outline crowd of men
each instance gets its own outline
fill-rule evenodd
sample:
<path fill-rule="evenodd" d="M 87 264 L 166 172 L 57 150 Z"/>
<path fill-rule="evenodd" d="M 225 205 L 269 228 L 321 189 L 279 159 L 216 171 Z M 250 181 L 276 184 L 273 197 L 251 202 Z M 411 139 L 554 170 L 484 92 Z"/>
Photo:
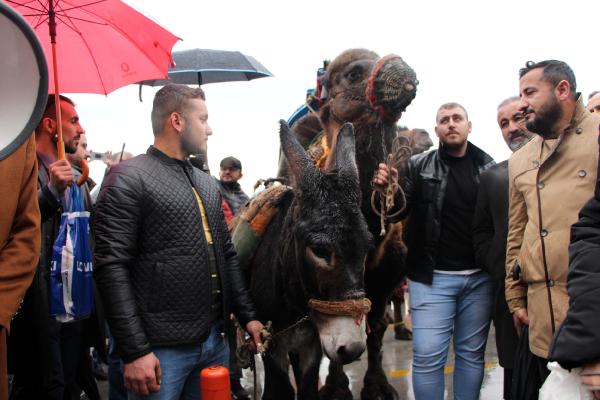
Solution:
<path fill-rule="evenodd" d="M 60 96 L 60 117 L 68 161 L 58 157 L 54 95 L 50 96 L 45 113 L 31 139 L 0 164 L 1 192 L 5 193 L 0 212 L 0 400 L 8 398 L 8 372 L 13 376 L 10 399 L 77 399 L 82 391 L 91 399 L 101 398 L 91 373 L 90 346 L 104 359 L 108 353 L 110 399 L 199 399 L 199 370 L 212 365 L 231 366 L 233 398 L 249 399 L 240 384 L 241 371 L 231 356 L 231 313 L 258 346 L 263 325 L 259 321 L 225 223 L 249 200 L 237 183 L 242 177 L 242 162 L 231 156 L 221 161 L 218 181 L 189 161 L 191 155 L 206 154 L 210 129 L 204 91 L 173 83 L 156 92 L 151 117 L 154 142 L 145 154 L 111 164 L 99 189 L 91 196 L 93 181 L 82 185 L 84 209 L 91 212 L 95 310 L 89 316 L 64 322 L 50 311 L 52 255 L 74 181 L 80 176 L 79 161 L 86 158 L 87 140 L 74 104 L 68 97 Z M 413 340 L 413 387 L 416 400 L 444 399 L 444 367 L 452 338 L 455 354 L 454 399 L 478 399 L 483 379 L 484 352 L 491 320 L 495 326 L 499 360 L 504 370 L 504 399 L 537 398 L 537 392 L 549 374 L 546 364 L 554 359 L 567 368 L 582 366 L 582 381 L 600 399 L 600 334 L 593 312 L 600 311 L 595 263 L 600 253 L 600 189 L 597 184 L 600 93 L 592 92 L 585 108 L 572 69 L 564 62 L 551 60 L 529 64 L 520 71 L 519 95 L 500 102 L 496 113 L 502 137 L 513 153 L 509 160 L 496 164 L 490 156 L 467 140 L 472 128 L 466 108 L 457 103 L 441 104 L 435 116 L 439 148 L 410 158 L 403 184 L 407 202 L 406 244 Z M 525 397 L 513 383 L 520 378 L 513 373 L 519 341 L 526 341 L 532 366 L 527 384 L 533 397 Z M 383 186 L 395 171 L 382 164 L 372 183 Z"/>

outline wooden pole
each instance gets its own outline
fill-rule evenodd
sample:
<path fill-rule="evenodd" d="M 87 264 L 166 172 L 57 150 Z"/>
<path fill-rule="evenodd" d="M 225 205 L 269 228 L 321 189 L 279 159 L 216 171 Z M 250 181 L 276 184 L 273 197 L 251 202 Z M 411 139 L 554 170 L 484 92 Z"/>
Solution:
<path fill-rule="evenodd" d="M 59 160 L 65 159 L 65 151 L 62 130 L 62 125 L 60 97 L 56 51 L 56 24 L 54 6 L 54 0 L 50 0 L 48 4 L 49 26 L 49 32 L 51 41 L 52 55 L 53 71 L 54 85 L 55 107 L 57 130 L 57 151 Z"/>

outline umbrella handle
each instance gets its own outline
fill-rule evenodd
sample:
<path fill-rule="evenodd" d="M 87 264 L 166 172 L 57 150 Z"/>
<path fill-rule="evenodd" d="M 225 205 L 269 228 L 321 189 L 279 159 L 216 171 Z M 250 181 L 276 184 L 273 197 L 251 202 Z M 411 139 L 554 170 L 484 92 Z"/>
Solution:
<path fill-rule="evenodd" d="M 83 159 L 81 159 L 80 164 L 82 172 L 81 176 L 79 177 L 77 181 L 77 185 L 80 186 L 84 184 L 87 180 L 89 175 L 89 167 L 87 162 Z"/>

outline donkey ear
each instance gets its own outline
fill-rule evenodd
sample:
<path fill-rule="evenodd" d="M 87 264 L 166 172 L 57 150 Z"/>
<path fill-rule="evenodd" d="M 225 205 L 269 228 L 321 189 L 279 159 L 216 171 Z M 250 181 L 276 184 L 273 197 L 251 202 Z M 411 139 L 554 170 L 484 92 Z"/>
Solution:
<path fill-rule="evenodd" d="M 284 120 L 280 120 L 280 139 L 281 147 L 286 157 L 290 169 L 294 177 L 296 182 L 302 184 L 308 176 L 313 174 L 316 169 L 313 162 L 309 157 L 306 152 L 290 129 L 286 122 Z"/>
<path fill-rule="evenodd" d="M 353 125 L 350 123 L 345 123 L 338 134 L 336 146 L 336 168 L 340 175 L 344 175 L 358 178 L 358 170 L 355 155 L 355 138 Z"/>

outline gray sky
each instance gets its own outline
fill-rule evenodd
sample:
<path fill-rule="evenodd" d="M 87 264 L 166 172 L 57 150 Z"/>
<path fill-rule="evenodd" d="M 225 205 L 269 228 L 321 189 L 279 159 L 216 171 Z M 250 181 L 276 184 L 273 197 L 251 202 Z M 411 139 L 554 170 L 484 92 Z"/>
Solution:
<path fill-rule="evenodd" d="M 124 0 L 183 39 L 173 50 L 196 48 L 236 50 L 254 57 L 276 76 L 252 81 L 204 85 L 214 135 L 209 140 L 209 162 L 213 173 L 217 175 L 219 159 L 232 154 L 242 160 L 244 177 L 240 183 L 249 194 L 256 179 L 275 175 L 278 155 L 278 119 L 287 119 L 304 100 L 306 89 L 314 86 L 316 71 L 325 59 L 331 59 L 347 48 L 365 47 L 384 55 L 391 53 L 399 54 L 416 72 L 420 82 L 416 97 L 399 122 L 404 125 L 427 129 L 434 137 L 435 113 L 440 104 L 453 100 L 465 106 L 474 125 L 470 140 L 500 161 L 507 158 L 509 152 L 501 138 L 496 121 L 496 107 L 502 99 L 518 94 L 518 70 L 529 60 L 558 59 L 568 62 L 575 72 L 578 86 L 586 101 L 588 92 L 600 89 L 600 77 L 598 65 L 598 18 L 600 14 L 600 1 L 462 1 L 356 1 L 352 0 L 256 1 Z M 138 101 L 138 86 L 128 86 L 107 96 L 91 95 L 74 95 L 83 124 L 88 133 L 89 147 L 95 151 L 119 151 L 124 140 L 128 149 L 136 154 L 144 152 L 153 140 L 149 116 L 155 88 L 143 87 L 143 104 Z"/>

